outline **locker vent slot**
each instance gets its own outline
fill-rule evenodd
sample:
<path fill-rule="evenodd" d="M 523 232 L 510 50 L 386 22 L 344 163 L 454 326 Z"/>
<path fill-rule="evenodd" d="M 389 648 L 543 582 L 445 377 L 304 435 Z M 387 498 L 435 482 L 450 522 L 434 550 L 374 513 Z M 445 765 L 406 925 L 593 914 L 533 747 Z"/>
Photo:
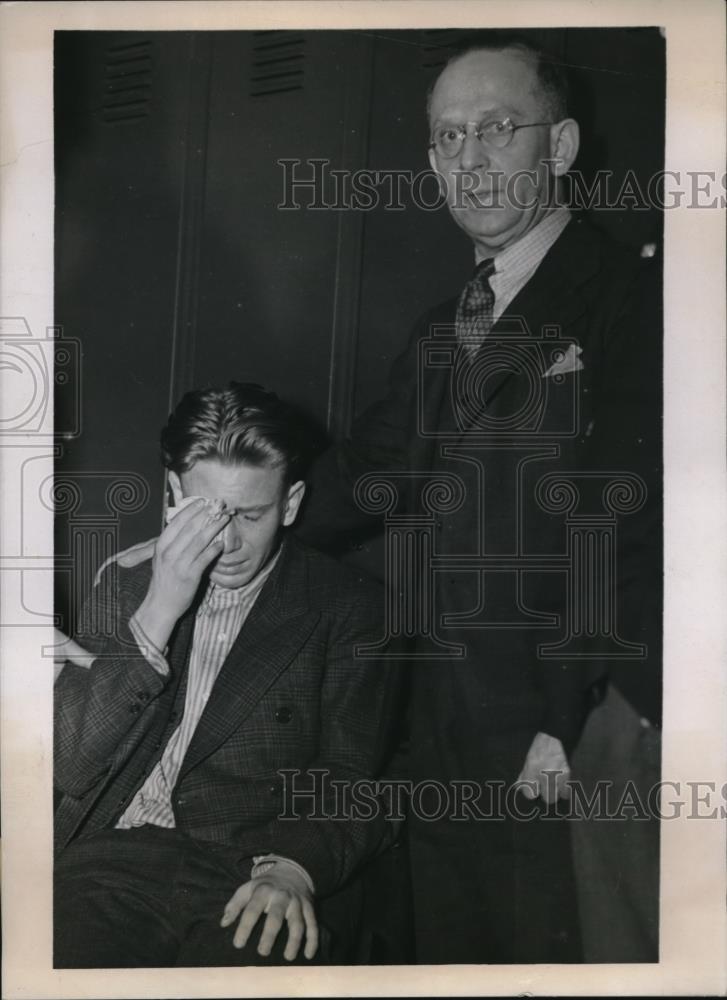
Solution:
<path fill-rule="evenodd" d="M 131 41 L 117 42 L 107 47 L 105 53 L 104 78 L 104 90 L 102 108 L 102 119 L 108 123 L 132 122 L 148 117 L 151 110 L 152 77 L 153 65 L 153 43 L 151 39 L 137 39 Z"/>
<path fill-rule="evenodd" d="M 304 86 L 305 54 L 305 39 L 303 35 L 288 31 L 253 31 L 253 39 L 250 84 L 250 96 L 255 98 L 302 90 Z"/>

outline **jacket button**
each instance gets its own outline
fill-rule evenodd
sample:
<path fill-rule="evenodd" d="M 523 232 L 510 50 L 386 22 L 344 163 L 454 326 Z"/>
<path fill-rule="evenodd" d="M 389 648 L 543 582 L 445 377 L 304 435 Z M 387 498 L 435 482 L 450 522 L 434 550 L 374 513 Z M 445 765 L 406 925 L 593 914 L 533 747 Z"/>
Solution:
<path fill-rule="evenodd" d="M 286 724 L 290 722 L 292 718 L 292 710 L 288 707 L 281 707 L 275 712 L 275 717 L 278 722 L 282 724 Z"/>
<path fill-rule="evenodd" d="M 129 709 L 129 713 L 136 714 L 140 712 L 140 707 L 138 704 L 134 703 L 134 704 L 130 705 Z"/>
<path fill-rule="evenodd" d="M 139 701 L 146 702 L 149 698 L 148 692 L 144 691 L 140 691 L 135 694 Z"/>

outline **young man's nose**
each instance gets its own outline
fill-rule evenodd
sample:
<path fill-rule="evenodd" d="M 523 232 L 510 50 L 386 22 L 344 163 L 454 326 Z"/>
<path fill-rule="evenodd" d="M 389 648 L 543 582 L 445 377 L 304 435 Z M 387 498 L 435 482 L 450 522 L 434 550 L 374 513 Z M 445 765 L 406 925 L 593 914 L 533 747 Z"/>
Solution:
<path fill-rule="evenodd" d="M 242 547 L 243 540 L 241 531 L 239 526 L 233 517 L 228 523 L 222 531 L 222 536 L 225 553 L 237 551 Z"/>

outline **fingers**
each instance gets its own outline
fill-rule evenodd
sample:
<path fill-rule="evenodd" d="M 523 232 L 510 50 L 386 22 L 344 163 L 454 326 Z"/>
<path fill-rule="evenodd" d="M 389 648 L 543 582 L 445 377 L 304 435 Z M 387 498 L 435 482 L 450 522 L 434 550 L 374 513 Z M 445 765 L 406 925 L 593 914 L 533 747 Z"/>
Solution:
<path fill-rule="evenodd" d="M 179 514 L 166 528 L 159 541 L 160 556 L 166 560 L 192 566 L 200 572 L 221 550 L 223 546 L 222 531 L 229 522 L 230 514 L 217 507 L 212 507 L 201 499 L 185 507 Z"/>
<path fill-rule="evenodd" d="M 262 880 L 252 880 L 239 888 L 227 903 L 220 923 L 222 927 L 229 927 L 239 915 L 239 922 L 233 937 L 233 947 L 240 949 L 246 946 L 254 928 L 261 916 L 266 915 L 257 950 L 261 956 L 269 956 L 284 923 L 288 924 L 288 936 L 283 956 L 286 961 L 293 961 L 298 955 L 302 942 L 305 937 L 304 957 L 311 960 L 317 952 L 319 941 L 318 927 L 313 906 L 309 900 L 279 889 Z"/>
<path fill-rule="evenodd" d="M 284 954 L 285 961 L 292 961 L 297 957 L 306 929 L 306 925 L 303 918 L 301 905 L 298 900 L 292 900 L 289 905 L 285 915 L 288 925 L 288 938 Z"/>
<path fill-rule="evenodd" d="M 303 899 L 302 904 L 302 913 L 305 926 L 306 942 L 304 953 L 305 958 L 310 960 L 314 957 L 317 951 L 319 942 L 319 935 L 317 922 L 313 906 L 308 899 Z"/>
<path fill-rule="evenodd" d="M 210 522 L 206 522 L 190 541 L 182 556 L 189 561 L 191 566 L 200 572 L 215 558 L 224 550 L 224 531 L 230 520 L 230 515 L 224 514 L 220 518 Z"/>
<path fill-rule="evenodd" d="M 204 498 L 196 498 L 193 502 L 180 509 L 178 514 L 170 521 L 161 534 L 158 541 L 158 546 L 163 550 L 169 547 L 179 535 L 183 533 L 190 524 L 199 515 L 208 509 Z"/>
<path fill-rule="evenodd" d="M 259 891 L 260 885 L 254 889 L 249 901 L 245 906 L 237 928 L 233 937 L 233 947 L 241 949 L 246 945 L 254 927 L 265 908 L 267 900 L 264 898 L 264 894 Z"/>
<path fill-rule="evenodd" d="M 184 547 L 181 551 L 181 557 L 191 563 L 198 563 L 206 565 L 217 551 L 222 547 L 223 541 L 222 533 L 231 519 L 231 515 L 219 507 L 203 508 L 201 520 L 193 522 L 183 536 L 180 536 L 178 544 L 184 543 Z"/>
<path fill-rule="evenodd" d="M 61 630 L 54 628 L 54 661 L 56 668 L 62 667 L 68 659 L 78 665 L 87 668 L 91 666 L 95 658 L 95 654 L 89 653 L 74 640 L 65 635 Z M 57 669 L 56 676 L 59 671 Z"/>
<path fill-rule="evenodd" d="M 257 950 L 260 955 L 265 956 L 269 955 L 286 917 L 288 899 L 273 897 L 266 907 L 267 916 L 263 928 Z M 296 948 L 294 956 L 298 953 Z"/>
<path fill-rule="evenodd" d="M 61 646 L 67 643 L 73 641 L 63 631 L 56 627 L 54 627 L 53 630 L 54 641 L 54 645 Z"/>
<path fill-rule="evenodd" d="M 229 926 L 247 904 L 253 893 L 255 886 L 253 882 L 249 881 L 237 889 L 224 908 L 221 924 L 222 927 Z"/>
<path fill-rule="evenodd" d="M 175 502 L 171 505 L 167 507 L 165 514 L 166 523 L 168 524 L 184 510 L 189 505 L 200 499 L 206 499 L 198 495 L 189 495 L 175 500 Z"/>

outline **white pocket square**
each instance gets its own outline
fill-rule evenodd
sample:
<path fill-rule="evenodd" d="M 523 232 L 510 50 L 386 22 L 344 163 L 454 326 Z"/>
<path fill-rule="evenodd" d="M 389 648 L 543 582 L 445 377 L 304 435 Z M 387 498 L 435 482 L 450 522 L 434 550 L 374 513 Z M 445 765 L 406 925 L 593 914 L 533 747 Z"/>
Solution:
<path fill-rule="evenodd" d="M 580 357 L 582 353 L 582 348 L 571 343 L 568 348 L 562 355 L 542 376 L 544 378 L 564 375 L 573 372 L 579 371 L 583 369 L 584 365 Z"/>

